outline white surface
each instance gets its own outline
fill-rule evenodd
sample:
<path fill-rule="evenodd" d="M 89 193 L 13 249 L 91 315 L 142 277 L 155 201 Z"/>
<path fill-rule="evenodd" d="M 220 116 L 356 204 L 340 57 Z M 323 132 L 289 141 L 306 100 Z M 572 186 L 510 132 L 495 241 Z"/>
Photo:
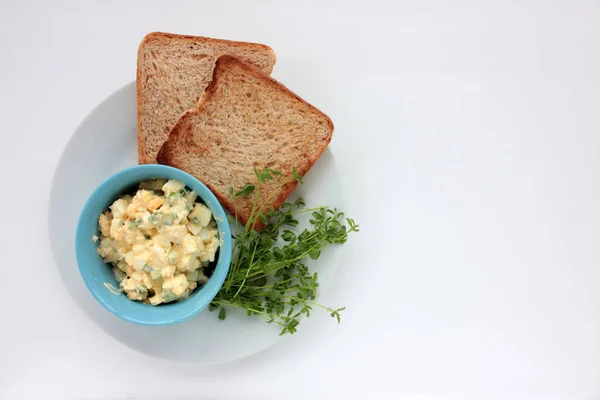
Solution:
<path fill-rule="evenodd" d="M 203 365 L 233 361 L 259 352 L 278 342 L 282 338 L 279 334 L 281 329 L 275 324 L 266 324 L 262 318 L 250 318 L 241 310 L 228 308 L 226 321 L 220 321 L 215 313 L 204 310 L 197 316 L 184 323 L 159 327 L 134 325 L 113 316 L 96 301 L 85 286 L 78 270 L 75 254 L 75 233 L 81 211 L 89 196 L 101 183 L 120 170 L 137 164 L 137 115 L 135 82 L 131 82 L 112 94 L 89 114 L 77 128 L 62 154 L 53 179 L 50 195 L 49 218 L 49 233 L 53 255 L 63 282 L 73 299 L 96 324 L 108 334 L 128 346 L 154 357 Z M 293 192 L 290 202 L 301 196 L 307 201 L 307 208 L 330 204 L 344 209 L 341 184 L 343 177 L 337 166 L 331 150 L 327 149 L 319 160 L 303 179 L 304 183 Z M 319 259 L 306 264 L 319 273 L 320 292 L 325 294 L 340 268 L 343 246 L 330 246 Z M 307 225 L 310 214 L 306 214 L 299 222 Z"/>
<path fill-rule="evenodd" d="M 3 268 L 32 278 L 22 288 L 4 279 L 0 355 L 0 398 L 191 398 L 201 396 L 364 398 L 551 398 L 594 399 L 600 397 L 600 179 L 600 51 L 600 4 L 595 1 L 499 1 L 485 5 L 468 1 L 383 2 L 369 6 L 351 2 L 309 3 L 244 2 L 239 4 L 192 1 L 169 5 L 165 2 L 25 2 L 0 2 L 0 109 L 2 113 L 3 222 L 1 234 Z M 144 34 L 155 29 L 269 43 L 279 56 L 273 75 L 330 115 L 337 126 L 331 150 L 344 178 L 346 211 L 361 223 L 362 232 L 343 251 L 343 272 L 324 295 L 324 302 L 348 306 L 341 326 L 322 317 L 311 318 L 298 335 L 243 361 L 203 369 L 154 359 L 129 349 L 100 330 L 73 302 L 54 265 L 47 236 L 47 208 L 51 178 L 58 159 L 74 128 L 105 97 L 134 78 L 137 45 Z"/>

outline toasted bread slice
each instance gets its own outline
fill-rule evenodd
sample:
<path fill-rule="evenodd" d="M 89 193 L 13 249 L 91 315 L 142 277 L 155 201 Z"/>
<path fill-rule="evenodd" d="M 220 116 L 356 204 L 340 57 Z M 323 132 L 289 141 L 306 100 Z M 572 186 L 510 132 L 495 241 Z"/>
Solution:
<path fill-rule="evenodd" d="M 140 164 L 156 162 L 156 155 L 180 116 L 189 109 L 193 108 L 211 79 L 216 58 L 224 53 L 234 55 L 255 66 L 265 73 L 270 74 L 276 61 L 275 54 L 270 47 L 260 44 L 221 40 L 203 37 L 186 36 L 157 32 L 146 35 L 138 48 L 137 80 L 138 126 L 138 160 Z"/>
<path fill-rule="evenodd" d="M 311 168 L 330 142 L 334 127 L 329 117 L 256 68 L 232 56 L 222 56 L 217 60 L 212 79 L 196 108 L 188 111 L 179 119 L 157 157 L 159 163 L 170 165 L 190 173 L 206 184 L 228 210 L 235 215 L 233 202 L 229 192 L 230 188 L 238 190 L 248 183 L 256 184 L 257 180 L 254 171 L 269 168 L 290 176 L 294 167 L 302 176 Z M 259 202 L 278 209 L 296 186 L 295 181 L 280 189 L 280 178 L 263 183 Z M 236 199 L 237 217 L 245 225 L 250 216 L 254 199 L 253 195 Z M 259 223 L 255 228 L 260 229 L 264 226 Z"/>

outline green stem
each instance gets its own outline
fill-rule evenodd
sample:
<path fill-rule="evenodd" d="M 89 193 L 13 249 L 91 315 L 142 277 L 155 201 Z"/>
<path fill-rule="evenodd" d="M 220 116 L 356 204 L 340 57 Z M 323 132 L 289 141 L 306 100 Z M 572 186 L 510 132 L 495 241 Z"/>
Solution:
<path fill-rule="evenodd" d="M 289 183 L 291 183 L 292 179 L 291 178 L 287 180 L 283 179 L 281 184 L 279 186 L 262 204 L 259 209 L 258 215 L 262 214 L 264 210 L 264 209 L 274 197 L 276 195 L 277 195 L 282 188 Z M 255 218 L 252 225 L 252 229 L 254 229 L 255 225 L 256 225 L 257 219 Z M 255 202 L 258 203 L 258 200 Z"/>
<path fill-rule="evenodd" d="M 259 315 L 265 319 L 266 320 L 271 320 L 271 315 L 267 313 L 248 307 L 246 307 L 242 305 L 236 304 L 230 302 L 216 301 L 211 302 L 220 306 L 229 306 L 240 309 L 250 311 Z M 273 322 L 283 327 L 284 325 L 280 322 L 274 319 Z"/>
<path fill-rule="evenodd" d="M 247 270 L 245 276 L 245 277 L 242 283 L 236 292 L 234 296 L 234 298 L 237 297 L 242 288 L 246 282 L 248 278 L 248 275 L 250 271 L 252 268 L 254 257 L 256 252 L 257 244 L 258 246 L 258 241 L 256 241 L 255 244 L 252 255 L 250 259 L 250 266 Z"/>
<path fill-rule="evenodd" d="M 252 230 L 254 227 L 256 217 L 255 216 L 256 208 L 258 204 L 260 192 L 260 183 L 256 186 L 255 193 L 255 198 L 251 212 L 243 231 L 245 233 L 249 231 L 250 230 L 250 226 L 252 223 Z"/>
<path fill-rule="evenodd" d="M 330 312 L 335 312 L 336 310 L 332 308 L 328 307 L 316 302 L 308 300 L 299 299 L 299 298 L 295 296 L 290 296 L 284 295 L 280 297 L 291 299 L 290 300 L 294 299 L 299 303 L 301 303 L 319 307 Z"/>
<path fill-rule="evenodd" d="M 330 207 L 328 206 L 321 206 L 323 207 L 318 207 L 306 209 L 302 209 L 299 211 L 293 212 L 289 214 L 294 215 L 302 214 L 308 212 L 312 212 L 323 209 L 323 208 L 327 209 Z"/>

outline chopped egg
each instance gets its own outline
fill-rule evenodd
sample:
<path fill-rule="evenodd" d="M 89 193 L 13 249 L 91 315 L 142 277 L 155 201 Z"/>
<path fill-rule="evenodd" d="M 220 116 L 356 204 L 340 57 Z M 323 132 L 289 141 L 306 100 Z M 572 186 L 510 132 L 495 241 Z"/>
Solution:
<path fill-rule="evenodd" d="M 184 184 L 175 180 L 157 180 L 143 181 L 134 195 L 125 195 L 115 201 L 108 210 L 100 215 L 98 221 L 99 233 L 92 238 L 98 245 L 97 251 L 104 261 L 113 265 L 112 269 L 121 291 L 125 293 L 129 299 L 155 305 L 184 299 L 194 290 L 208 280 L 204 270 L 215 258 L 219 245 L 218 230 L 210 209 L 204 204 L 196 202 L 198 195 L 194 192 L 186 189 Z"/>
<path fill-rule="evenodd" d="M 201 226 L 202 227 L 206 227 L 209 223 L 211 219 L 212 215 L 210 211 L 206 205 L 200 204 L 195 204 L 193 210 L 189 214 L 189 218 L 193 223 Z"/>

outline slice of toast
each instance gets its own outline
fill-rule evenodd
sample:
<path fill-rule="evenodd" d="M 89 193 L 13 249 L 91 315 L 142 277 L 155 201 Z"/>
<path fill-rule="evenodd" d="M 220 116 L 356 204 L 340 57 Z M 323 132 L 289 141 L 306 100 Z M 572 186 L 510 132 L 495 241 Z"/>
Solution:
<path fill-rule="evenodd" d="M 254 171 L 269 168 L 290 176 L 294 167 L 302 176 L 311 168 L 330 142 L 334 127 L 329 117 L 256 68 L 232 56 L 223 56 L 217 59 L 212 81 L 206 89 L 196 108 L 188 111 L 179 119 L 157 157 L 159 163 L 176 167 L 193 175 L 209 187 L 223 205 L 234 215 L 234 205 L 228 189 L 240 190 L 247 183 L 256 184 L 257 180 Z M 279 189 L 280 177 L 262 184 L 260 204 L 271 198 L 265 203 L 277 210 L 297 185 L 295 181 Z M 236 199 L 237 216 L 242 224 L 246 224 L 251 213 L 254 195 Z M 259 223 L 255 228 L 260 229 L 264 226 Z"/>
<path fill-rule="evenodd" d="M 266 45 L 214 39 L 210 38 L 178 35 L 158 32 L 154 32 L 145 36 L 138 49 L 137 74 L 138 132 L 138 160 L 140 164 L 156 162 L 156 155 L 180 116 L 189 109 L 193 108 L 211 79 L 215 62 L 218 56 L 225 54 L 234 55 L 255 66 L 265 73 L 270 74 L 277 59 L 272 49 Z"/>

